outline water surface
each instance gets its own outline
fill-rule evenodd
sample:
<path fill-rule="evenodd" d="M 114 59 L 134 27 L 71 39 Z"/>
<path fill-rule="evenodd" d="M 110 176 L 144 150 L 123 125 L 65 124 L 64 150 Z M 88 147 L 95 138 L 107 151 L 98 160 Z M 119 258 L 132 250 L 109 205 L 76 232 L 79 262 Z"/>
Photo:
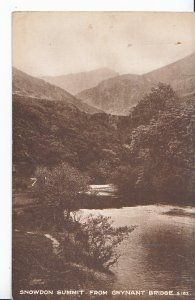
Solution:
<path fill-rule="evenodd" d="M 114 222 L 114 226 L 133 225 L 137 225 L 137 228 L 130 234 L 129 238 L 120 245 L 118 250 L 121 254 L 119 261 L 112 269 L 116 276 L 116 279 L 113 288 L 117 290 L 141 289 L 149 290 L 153 289 L 162 290 L 195 291 L 195 220 L 194 216 L 195 208 L 177 208 L 172 206 L 150 205 L 148 206 L 126 207 L 118 209 L 88 210 L 81 210 L 85 217 L 87 214 L 110 216 Z"/>

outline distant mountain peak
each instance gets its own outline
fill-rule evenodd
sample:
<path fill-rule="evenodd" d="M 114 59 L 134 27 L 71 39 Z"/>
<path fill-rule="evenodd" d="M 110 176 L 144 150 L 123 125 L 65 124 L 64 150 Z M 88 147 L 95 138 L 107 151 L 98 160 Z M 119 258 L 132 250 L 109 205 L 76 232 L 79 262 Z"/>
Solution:
<path fill-rule="evenodd" d="M 187 95 L 191 95 L 195 93 L 195 52 L 177 61 L 158 69 L 142 75 L 127 74 L 118 76 L 104 80 L 94 87 L 82 91 L 75 96 L 84 102 L 99 108 L 108 113 L 123 115 L 128 114 L 131 107 L 137 104 L 144 94 L 149 92 L 151 88 L 159 82 L 170 84 L 175 91 L 182 97 Z"/>
<path fill-rule="evenodd" d="M 94 87 L 102 81 L 106 79 L 114 77 L 119 75 L 119 74 L 111 69 L 107 68 L 100 68 L 98 69 L 97 69 L 85 72 L 73 73 L 64 75 L 56 76 L 46 76 L 41 78 L 44 79 L 44 80 L 62 88 L 74 95 L 82 91 L 83 90 Z"/>

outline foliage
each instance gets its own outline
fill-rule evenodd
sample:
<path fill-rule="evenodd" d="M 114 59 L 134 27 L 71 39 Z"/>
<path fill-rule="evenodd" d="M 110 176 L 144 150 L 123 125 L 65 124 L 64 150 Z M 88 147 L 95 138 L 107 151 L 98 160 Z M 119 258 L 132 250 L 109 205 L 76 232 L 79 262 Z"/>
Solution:
<path fill-rule="evenodd" d="M 35 188 L 39 202 L 44 208 L 45 212 L 43 217 L 49 218 L 49 221 L 60 228 L 64 226 L 64 220 L 68 225 L 70 217 L 70 212 L 79 209 L 79 194 L 87 190 L 88 178 L 82 174 L 75 168 L 66 163 L 60 165 L 50 169 L 45 167 L 38 167 L 35 173 L 36 181 Z"/>
<path fill-rule="evenodd" d="M 18 177 L 26 176 L 30 177 L 38 166 L 53 167 L 65 162 L 80 170 L 81 172 L 85 172 L 91 164 L 101 161 L 108 157 L 108 161 L 113 161 L 109 151 L 114 151 L 115 159 L 119 158 L 120 148 L 121 148 L 120 137 L 117 128 L 117 123 L 118 117 L 113 116 L 111 120 L 109 115 L 103 114 L 90 115 L 80 111 L 77 108 L 62 101 L 50 101 L 42 99 L 34 99 L 17 96 L 15 95 L 13 99 L 13 160 Z"/>
<path fill-rule="evenodd" d="M 193 196 L 195 192 L 193 185 L 195 178 L 194 166 L 195 126 L 194 118 L 195 112 L 194 100 L 186 100 L 181 103 L 172 89 L 167 85 L 159 84 L 157 88 L 153 89 L 149 94 L 144 97 L 132 111 L 129 117 L 131 121 L 131 125 L 132 129 L 129 134 L 123 152 L 125 164 L 121 164 L 112 174 L 112 181 L 117 185 L 120 197 L 128 199 L 132 198 L 142 203 L 144 202 L 140 199 L 140 195 L 146 199 L 153 200 L 156 195 L 160 201 L 178 202 L 193 201 Z M 127 200 L 129 204 L 132 202 Z"/>
<path fill-rule="evenodd" d="M 138 126 L 142 124 L 147 124 L 153 118 L 157 118 L 161 112 L 171 105 L 172 105 L 178 102 L 178 100 L 176 94 L 170 86 L 166 84 L 160 83 L 157 86 L 152 88 L 150 92 L 143 97 L 134 108 L 130 114 L 130 117 L 133 124 L 133 126 Z"/>
<path fill-rule="evenodd" d="M 138 171 L 136 168 L 132 168 L 130 165 L 126 165 L 124 166 L 120 166 L 112 175 L 112 179 L 113 183 L 117 185 L 119 197 L 126 198 L 130 197 L 131 194 L 134 189 L 135 189 L 136 183 L 138 180 Z"/>
<path fill-rule="evenodd" d="M 75 107 L 62 102 L 33 99 L 26 99 L 14 95 L 14 152 L 14 159 L 15 173 L 13 182 L 17 190 L 29 185 L 22 178 L 30 178 L 37 167 L 41 166 L 51 169 L 64 162 L 77 169 L 83 174 L 87 173 L 91 178 L 91 182 L 99 184 L 112 182 L 112 178 L 124 195 L 131 195 L 132 193 L 143 194 L 147 191 L 151 194 L 158 193 L 175 201 L 179 194 L 188 201 L 188 193 L 193 199 L 195 175 L 194 167 L 195 123 L 194 118 L 195 112 L 194 95 L 191 95 L 191 99 L 185 98 L 179 99 L 170 86 L 160 83 L 141 99 L 137 105 L 132 110 L 129 116 L 112 116 L 101 113 L 90 115 L 80 111 Z M 26 183 L 21 187 L 20 181 Z M 14 180 L 17 176 L 22 180 Z"/>
<path fill-rule="evenodd" d="M 107 159 L 103 159 L 98 162 L 94 162 L 88 166 L 88 173 L 90 177 L 92 182 L 96 184 L 100 184 L 109 183 L 111 179 L 110 176 L 112 172 L 113 172 L 117 165 L 117 162 L 114 162 Z"/>
<path fill-rule="evenodd" d="M 109 217 L 105 217 L 101 215 L 95 217 L 90 215 L 87 219 L 82 225 L 82 244 L 91 259 L 91 261 L 95 267 L 99 268 L 103 267 L 107 269 L 118 261 L 120 254 L 117 250 L 117 246 L 128 237 L 130 233 L 134 230 L 135 227 L 126 227 L 128 226 L 120 227 L 114 227 Z"/>
<path fill-rule="evenodd" d="M 175 102 L 174 92 L 171 92 L 170 88 L 166 87 L 168 91 L 164 96 L 166 100 L 166 105 L 159 115 L 151 118 L 148 124 L 138 126 L 133 129 L 129 141 L 129 161 L 137 166 L 142 166 L 143 168 L 144 182 L 146 178 L 150 178 L 152 191 L 162 195 L 170 201 L 181 201 L 180 198 L 187 199 L 190 197 L 193 198 L 193 191 L 191 187 L 191 178 L 194 178 L 194 171 L 193 167 L 194 163 L 194 141 L 195 125 L 194 121 L 195 109 L 194 102 L 190 101 L 182 103 Z M 162 91 L 158 89 L 160 102 L 162 102 Z M 151 93 L 144 98 L 150 102 Z M 153 110 L 149 112 L 152 114 Z"/>

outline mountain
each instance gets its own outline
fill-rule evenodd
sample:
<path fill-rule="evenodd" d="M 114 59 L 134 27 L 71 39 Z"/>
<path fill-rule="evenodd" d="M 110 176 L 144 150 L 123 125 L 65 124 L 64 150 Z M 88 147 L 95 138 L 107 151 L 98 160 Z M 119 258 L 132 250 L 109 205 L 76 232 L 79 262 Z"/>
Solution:
<path fill-rule="evenodd" d="M 144 75 L 144 76 L 152 81 L 160 81 L 164 83 L 170 84 L 175 91 L 181 96 L 186 96 L 186 95 L 195 93 L 195 52 L 190 55 L 180 60 L 170 64 L 166 66 L 148 73 Z"/>
<path fill-rule="evenodd" d="M 127 192 L 127 205 L 135 204 L 141 201 L 161 199 L 165 201 L 187 201 L 194 198 L 194 192 L 195 172 L 194 165 L 195 107 L 194 96 L 187 97 L 186 101 L 178 101 L 178 97 L 171 87 L 165 84 L 159 84 L 156 89 L 152 89 L 131 111 L 130 116 L 115 116 L 104 113 L 99 113 L 91 115 L 84 112 L 72 105 L 68 105 L 63 101 L 53 101 L 20 96 L 15 94 L 13 98 L 13 164 L 14 168 L 13 185 L 16 191 L 28 189 L 31 177 L 34 177 L 37 167 L 43 167 L 52 168 L 65 162 L 78 170 L 83 174 L 87 174 L 93 184 L 101 184 L 113 182 L 121 188 L 122 196 Z M 145 199 L 140 199 L 142 194 Z"/>
<path fill-rule="evenodd" d="M 90 89 L 85 90 L 75 96 L 80 99 L 84 102 L 88 104 L 92 105 L 97 108 L 101 108 L 105 112 L 118 115 L 125 115 L 129 113 L 129 109 L 137 103 L 142 96 L 150 90 L 153 85 L 153 83 L 149 80 L 140 75 L 132 75 L 128 74 L 126 75 L 122 75 L 103 81 L 95 87 Z"/>
<path fill-rule="evenodd" d="M 64 103 L 71 104 L 77 107 L 81 110 L 90 113 L 95 113 L 101 111 L 99 110 L 94 108 L 84 103 L 66 91 L 41 79 L 31 76 L 15 68 L 13 68 L 13 82 L 12 80 L 13 88 L 13 94 L 16 95 L 23 97 L 29 98 L 40 99 L 46 99 L 51 101 L 55 100 L 59 101 L 63 101 Z"/>
<path fill-rule="evenodd" d="M 68 105 L 63 101 L 52 101 L 44 99 L 25 98 L 18 95 L 13 95 L 13 149 L 14 154 L 13 157 L 14 169 L 17 174 L 26 174 L 28 179 L 30 175 L 32 175 L 37 166 L 55 166 L 62 162 L 66 162 L 77 168 L 84 170 L 92 163 L 101 161 L 107 157 L 111 160 L 117 158 L 118 147 L 120 147 L 120 137 L 117 133 L 117 128 L 116 124 L 118 117 L 108 115 L 104 113 L 90 114 L 81 111 L 76 107 L 72 105 Z M 97 172 L 95 165 L 91 169 Z M 22 175 L 18 175 L 13 178 L 20 177 Z"/>
<path fill-rule="evenodd" d="M 43 77 L 43 79 L 50 83 L 60 87 L 66 90 L 72 94 L 74 95 L 86 89 L 91 88 L 95 86 L 102 81 L 106 79 L 118 76 L 118 73 L 110 69 L 106 68 L 99 68 L 101 69 L 93 70 L 88 72 L 84 72 L 76 73 L 65 75 L 50 77 L 52 76 L 47 76 Z"/>
<path fill-rule="evenodd" d="M 122 75 L 109 79 L 103 81 L 93 88 L 84 90 L 75 96 L 84 102 L 97 108 L 101 109 L 106 112 L 109 113 L 121 115 L 127 115 L 131 107 L 138 103 L 145 93 L 148 93 L 151 88 L 159 82 L 170 84 L 177 93 L 181 96 L 192 95 L 195 91 L 195 52 L 183 59 L 154 71 L 141 75 Z"/>

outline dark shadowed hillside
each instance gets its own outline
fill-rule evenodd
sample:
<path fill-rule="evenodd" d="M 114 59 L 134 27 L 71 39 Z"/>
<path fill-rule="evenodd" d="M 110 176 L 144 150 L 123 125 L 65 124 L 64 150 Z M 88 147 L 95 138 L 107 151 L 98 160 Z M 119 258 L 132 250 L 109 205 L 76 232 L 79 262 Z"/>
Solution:
<path fill-rule="evenodd" d="M 22 175 L 26 176 L 32 175 L 37 166 L 41 165 L 48 166 L 54 166 L 63 162 L 67 162 L 76 167 L 82 170 L 86 170 L 93 163 L 99 163 L 106 158 L 110 161 L 118 161 L 119 150 L 120 146 L 120 137 L 118 133 L 116 123 L 118 117 L 113 117 L 106 114 L 96 114 L 92 115 L 82 112 L 74 106 L 68 105 L 62 101 L 52 101 L 40 99 L 36 99 L 14 95 L 13 100 L 14 155 L 14 160 L 15 170 Z"/>
<path fill-rule="evenodd" d="M 45 166 L 50 168 L 65 162 L 77 168 L 82 173 L 87 173 L 92 183 L 99 184 L 113 181 L 118 185 L 122 184 L 122 193 L 121 197 L 125 199 L 125 192 L 128 197 L 125 201 L 130 202 L 129 195 L 137 202 L 143 201 L 139 195 L 144 195 L 144 199 L 148 201 L 154 201 L 151 195 L 159 195 L 168 201 L 188 201 L 193 194 L 195 177 L 194 170 L 194 141 L 195 129 L 194 116 L 195 112 L 194 97 L 187 98 L 181 103 L 172 88 L 164 84 L 160 84 L 143 97 L 131 112 L 129 116 L 114 116 L 103 113 L 91 115 L 81 111 L 71 104 L 67 105 L 62 101 L 51 101 L 43 99 L 36 99 L 14 95 L 13 102 L 14 173 L 18 175 L 13 177 L 19 181 L 14 183 L 15 187 L 23 188 L 21 183 L 32 176 L 38 166 Z M 151 199 L 147 200 L 147 194 Z"/>
<path fill-rule="evenodd" d="M 95 113 L 99 111 L 99 110 L 92 107 L 84 103 L 73 96 L 63 89 L 60 88 L 45 81 L 29 75 L 15 68 L 13 68 L 13 94 L 35 99 L 45 99 L 53 101 L 53 100 L 58 101 L 63 101 L 63 102 L 68 104 L 72 104 L 80 109 L 80 110 L 85 111 L 89 113 Z"/>

